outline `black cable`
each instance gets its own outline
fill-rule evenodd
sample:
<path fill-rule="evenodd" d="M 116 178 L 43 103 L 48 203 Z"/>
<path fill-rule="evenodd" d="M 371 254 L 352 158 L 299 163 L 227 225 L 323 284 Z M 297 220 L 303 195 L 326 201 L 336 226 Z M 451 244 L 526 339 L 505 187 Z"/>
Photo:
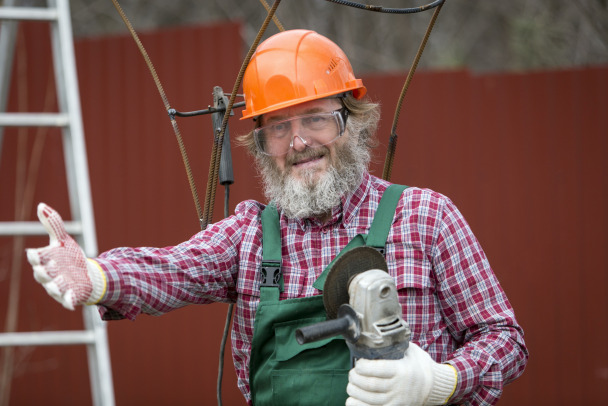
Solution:
<path fill-rule="evenodd" d="M 223 372 L 223 367 L 225 348 L 226 343 L 230 324 L 233 312 L 233 303 L 229 303 L 225 324 L 220 347 L 220 353 L 219 357 L 221 364 L 218 373 L 217 390 L 216 392 L 217 396 L 218 406 L 222 406 L 221 392 Z M 228 187 L 226 185 L 226 190 Z"/>
<path fill-rule="evenodd" d="M 416 13 L 428 10 L 443 4 L 445 0 L 437 0 L 433 2 L 423 6 L 407 8 L 386 8 L 382 6 L 368 5 L 346 0 L 326 0 L 326 1 L 342 5 L 365 10 L 370 11 L 385 13 L 401 14 L 405 14 Z"/>

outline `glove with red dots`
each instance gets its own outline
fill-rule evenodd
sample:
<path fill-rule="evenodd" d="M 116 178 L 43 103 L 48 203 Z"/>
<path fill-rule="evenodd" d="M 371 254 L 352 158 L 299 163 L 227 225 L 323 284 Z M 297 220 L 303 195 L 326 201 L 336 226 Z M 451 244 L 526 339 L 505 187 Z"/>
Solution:
<path fill-rule="evenodd" d="M 48 246 L 35 249 L 27 249 L 27 257 L 34 270 L 34 277 L 46 290 L 50 295 L 67 309 L 74 310 L 76 305 L 89 304 L 96 304 L 105 294 L 106 282 L 105 274 L 95 261 L 87 259 L 82 249 L 72 237 L 67 233 L 62 219 L 59 213 L 44 203 L 39 203 L 37 212 L 39 219 L 50 236 L 50 242 Z"/>

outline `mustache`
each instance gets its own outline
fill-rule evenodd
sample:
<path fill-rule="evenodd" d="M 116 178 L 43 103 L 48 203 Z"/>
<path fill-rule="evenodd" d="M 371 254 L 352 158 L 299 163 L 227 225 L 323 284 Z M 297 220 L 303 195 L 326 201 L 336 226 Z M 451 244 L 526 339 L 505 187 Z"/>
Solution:
<path fill-rule="evenodd" d="M 303 160 L 310 159 L 319 158 L 325 155 L 329 154 L 329 149 L 325 146 L 321 146 L 314 148 L 306 148 L 300 152 L 295 152 L 292 154 L 288 154 L 285 159 L 285 163 L 289 166 L 293 166 L 294 164 Z"/>

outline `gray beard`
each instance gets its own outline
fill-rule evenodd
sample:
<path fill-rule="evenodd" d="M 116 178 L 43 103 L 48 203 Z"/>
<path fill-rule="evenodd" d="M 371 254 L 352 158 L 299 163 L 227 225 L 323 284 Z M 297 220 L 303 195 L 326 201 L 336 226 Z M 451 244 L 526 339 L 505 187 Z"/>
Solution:
<path fill-rule="evenodd" d="M 335 148 L 335 157 L 331 159 L 328 147 L 321 147 L 313 149 L 308 148 L 301 153 L 294 154 L 287 158 L 284 173 L 278 168 L 272 158 L 267 156 L 259 156 L 256 160 L 263 181 L 265 194 L 268 200 L 275 202 L 289 218 L 320 218 L 331 213 L 332 208 L 340 204 L 342 197 L 353 192 L 361 182 L 370 160 L 370 152 L 366 146 L 358 145 L 356 137 L 349 137 L 344 145 Z M 298 179 L 291 176 L 292 163 L 302 158 L 325 155 L 330 158 L 329 166 L 325 173 L 315 180 L 315 169 L 302 172 L 302 179 Z"/>

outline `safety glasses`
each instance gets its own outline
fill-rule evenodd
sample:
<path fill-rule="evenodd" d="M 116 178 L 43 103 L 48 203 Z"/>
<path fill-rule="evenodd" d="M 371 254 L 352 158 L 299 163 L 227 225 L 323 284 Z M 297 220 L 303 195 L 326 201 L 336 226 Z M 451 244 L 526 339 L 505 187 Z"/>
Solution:
<path fill-rule="evenodd" d="M 343 135 L 345 128 L 346 122 L 349 112 L 347 108 L 343 107 L 341 109 L 329 112 L 324 112 L 295 116 L 283 120 L 271 122 L 266 125 L 257 128 L 252 132 L 257 146 L 262 153 L 271 156 L 281 156 L 287 154 L 290 149 L 293 148 L 295 136 L 297 137 L 308 147 L 313 148 L 330 144 Z"/>

